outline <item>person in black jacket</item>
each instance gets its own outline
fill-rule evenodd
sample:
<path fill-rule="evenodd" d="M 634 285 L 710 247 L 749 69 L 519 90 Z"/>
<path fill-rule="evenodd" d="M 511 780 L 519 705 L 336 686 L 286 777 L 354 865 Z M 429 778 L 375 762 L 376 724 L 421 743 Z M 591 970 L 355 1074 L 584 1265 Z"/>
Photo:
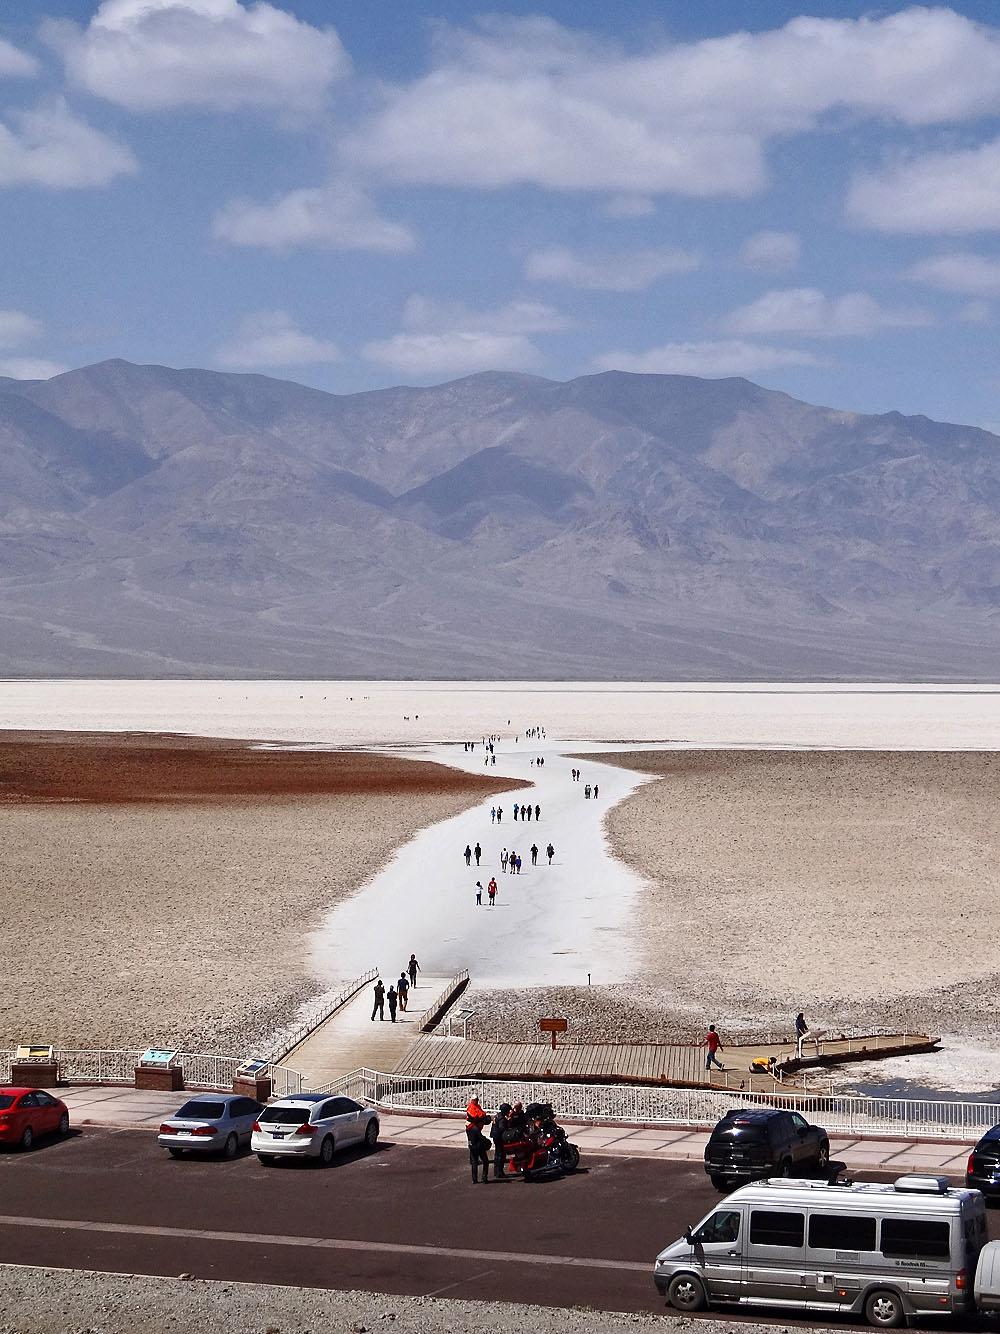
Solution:
<path fill-rule="evenodd" d="M 511 1104 L 504 1103 L 499 1106 L 498 1111 L 491 1124 L 490 1134 L 494 1147 L 494 1178 L 497 1179 L 505 1177 L 506 1150 L 504 1140 L 504 1135 L 508 1127 L 507 1117 L 511 1110 Z"/>

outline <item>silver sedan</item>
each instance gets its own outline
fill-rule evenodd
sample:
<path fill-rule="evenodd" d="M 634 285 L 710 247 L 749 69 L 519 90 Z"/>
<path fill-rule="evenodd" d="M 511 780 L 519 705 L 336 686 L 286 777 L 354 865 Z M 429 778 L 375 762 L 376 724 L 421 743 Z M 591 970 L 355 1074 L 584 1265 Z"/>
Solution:
<path fill-rule="evenodd" d="M 317 1159 L 322 1165 L 329 1165 L 336 1150 L 354 1145 L 363 1145 L 370 1150 L 375 1148 L 380 1133 L 376 1111 L 342 1095 L 304 1093 L 274 1101 L 260 1113 L 253 1131 L 251 1147 L 263 1164 L 270 1165 L 279 1157 L 303 1157 Z"/>
<path fill-rule="evenodd" d="M 158 1143 L 174 1157 L 181 1157 L 185 1152 L 218 1153 L 228 1158 L 234 1157 L 241 1146 L 249 1144 L 256 1119 L 265 1109 L 263 1104 L 248 1097 L 232 1094 L 205 1094 L 189 1099 L 175 1115 L 162 1123 L 159 1130 Z"/>

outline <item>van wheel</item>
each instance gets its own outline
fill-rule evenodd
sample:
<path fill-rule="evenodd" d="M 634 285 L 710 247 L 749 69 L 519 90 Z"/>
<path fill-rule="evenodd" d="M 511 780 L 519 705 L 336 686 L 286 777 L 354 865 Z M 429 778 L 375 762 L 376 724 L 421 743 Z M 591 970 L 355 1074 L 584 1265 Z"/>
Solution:
<path fill-rule="evenodd" d="M 689 1274 L 678 1274 L 671 1280 L 667 1290 L 667 1299 L 674 1308 L 686 1312 L 695 1312 L 707 1308 L 707 1299 L 703 1284 L 696 1276 Z"/>
<path fill-rule="evenodd" d="M 879 1290 L 870 1294 L 865 1303 L 865 1315 L 870 1324 L 883 1328 L 894 1328 L 903 1324 L 904 1312 L 901 1300 L 896 1293 L 888 1290 Z"/>

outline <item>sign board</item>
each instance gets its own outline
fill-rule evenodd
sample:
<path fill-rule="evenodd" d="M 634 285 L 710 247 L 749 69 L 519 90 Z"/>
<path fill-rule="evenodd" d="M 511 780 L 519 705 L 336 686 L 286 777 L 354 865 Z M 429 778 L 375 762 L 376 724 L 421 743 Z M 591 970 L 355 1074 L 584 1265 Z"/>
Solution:
<path fill-rule="evenodd" d="M 540 1031 L 545 1032 L 565 1032 L 568 1028 L 568 1020 L 564 1018 L 542 1018 L 539 1022 Z"/>
<path fill-rule="evenodd" d="M 15 1058 L 15 1062 L 39 1062 L 50 1063 L 54 1060 L 53 1046 L 44 1044 L 27 1044 L 17 1046 Z"/>
<path fill-rule="evenodd" d="M 265 1060 L 257 1058 L 253 1058 L 246 1061 L 237 1069 L 237 1076 L 242 1077 L 254 1077 L 268 1068 L 269 1062 Z"/>
<path fill-rule="evenodd" d="M 139 1058 L 139 1065 L 160 1068 L 167 1068 L 171 1065 L 178 1054 L 176 1050 L 148 1048 Z"/>

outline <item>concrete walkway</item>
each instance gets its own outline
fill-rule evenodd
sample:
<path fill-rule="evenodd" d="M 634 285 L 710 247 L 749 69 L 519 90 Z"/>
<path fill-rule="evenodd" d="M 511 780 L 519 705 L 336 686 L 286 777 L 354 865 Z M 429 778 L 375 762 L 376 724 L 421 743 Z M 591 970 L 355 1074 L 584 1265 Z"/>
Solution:
<path fill-rule="evenodd" d="M 964 1182 L 964 1170 L 973 1142 L 950 1142 L 903 1139 L 834 1137 L 831 1142 L 831 1158 L 844 1164 L 851 1174 L 863 1178 L 866 1172 L 912 1173 L 919 1172 L 949 1175 L 957 1185 Z M 100 1086 L 69 1086 L 51 1090 L 69 1106 L 72 1125 L 156 1130 L 162 1120 L 173 1114 L 191 1093 L 151 1093 L 124 1087 Z M 578 1125 L 565 1120 L 564 1126 L 585 1155 L 594 1154 L 690 1162 L 700 1170 L 709 1131 L 670 1127 L 651 1129 L 603 1125 Z M 444 1146 L 468 1151 L 462 1117 L 409 1115 L 380 1112 L 381 1136 L 387 1142 L 420 1146 Z"/>
<path fill-rule="evenodd" d="M 417 986 L 409 989 L 407 1012 L 397 1011 L 396 1022 L 391 1023 L 388 1005 L 384 1009 L 384 1021 L 371 1020 L 374 984 L 364 987 L 283 1057 L 282 1063 L 303 1072 L 303 1090 L 321 1087 L 354 1070 L 365 1067 L 382 1071 L 392 1071 L 418 1035 L 420 1021 L 425 1011 L 445 989 L 451 978 L 419 974 Z"/>

